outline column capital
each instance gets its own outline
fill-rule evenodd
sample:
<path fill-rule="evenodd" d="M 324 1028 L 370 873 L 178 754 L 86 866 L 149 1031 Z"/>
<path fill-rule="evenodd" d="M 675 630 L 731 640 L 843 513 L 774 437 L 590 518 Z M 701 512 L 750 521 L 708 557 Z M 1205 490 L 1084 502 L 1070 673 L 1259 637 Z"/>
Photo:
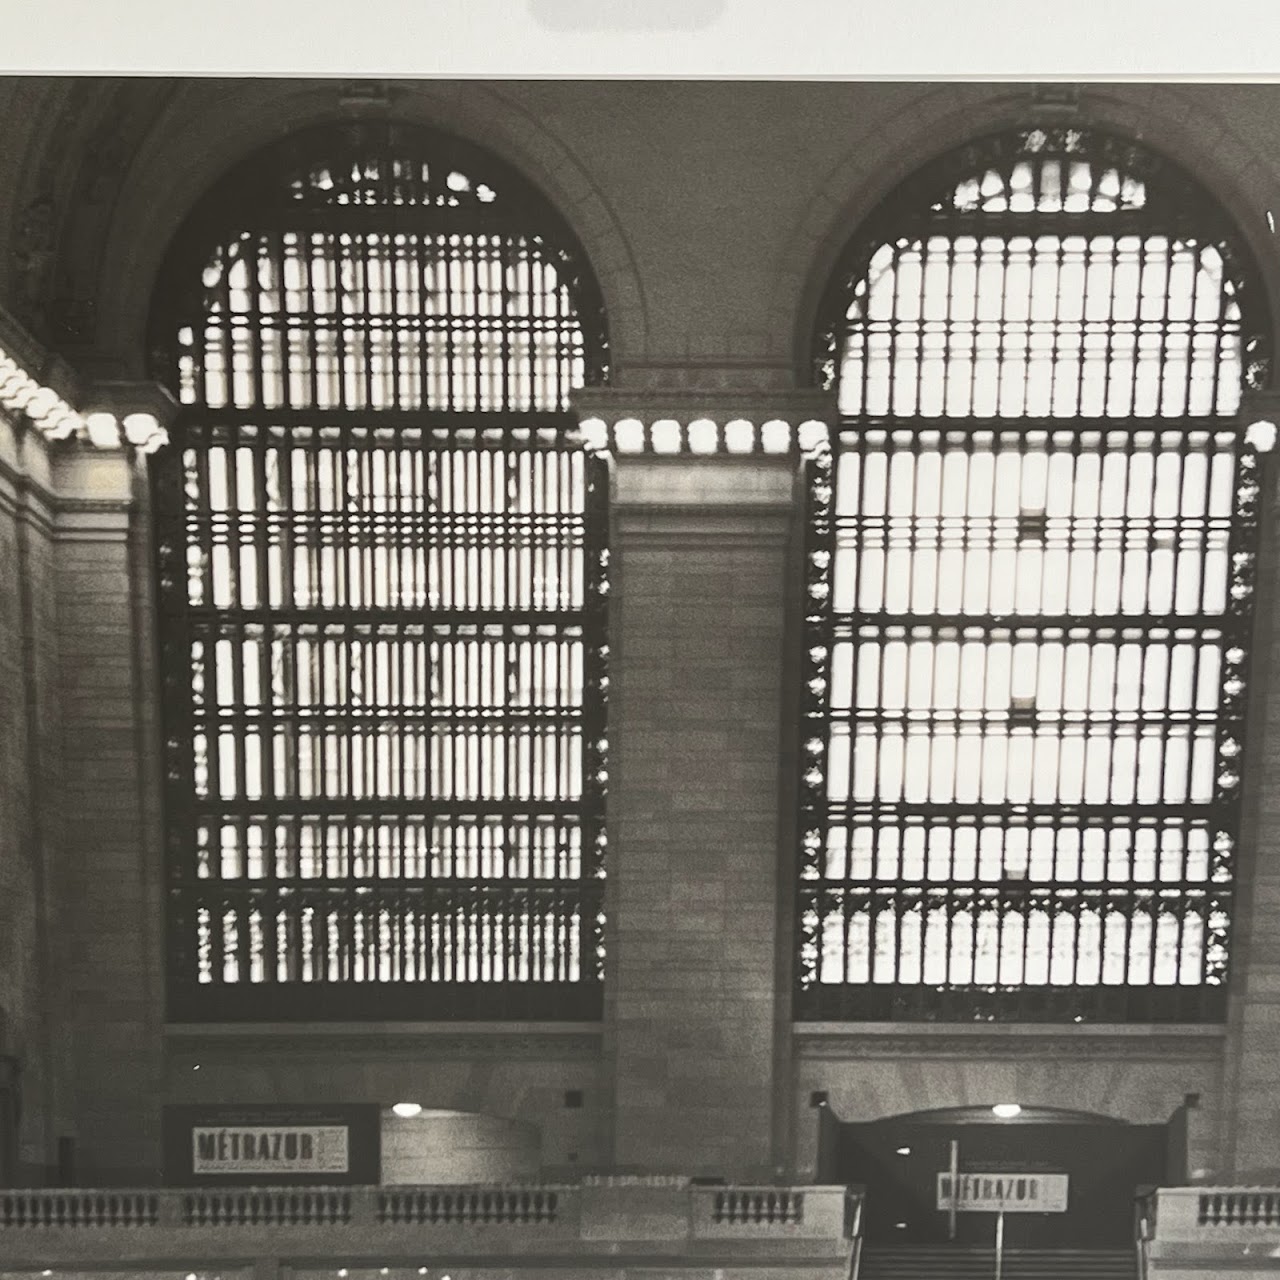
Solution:
<path fill-rule="evenodd" d="M 150 453 L 168 441 L 167 427 L 179 407 L 170 392 L 154 381 L 116 381 L 86 382 L 66 361 L 48 352 L 7 313 L 0 308 L 0 412 L 30 424 L 47 442 L 78 438 L 99 449 L 137 448 Z"/>

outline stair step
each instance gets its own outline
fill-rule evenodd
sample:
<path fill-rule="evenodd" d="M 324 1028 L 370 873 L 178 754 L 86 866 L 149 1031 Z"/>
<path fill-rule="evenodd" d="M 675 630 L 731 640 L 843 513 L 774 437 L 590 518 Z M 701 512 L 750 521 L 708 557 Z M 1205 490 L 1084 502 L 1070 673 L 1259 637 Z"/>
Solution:
<path fill-rule="evenodd" d="M 989 1280 L 994 1274 L 994 1251 L 990 1249 L 968 1249 L 961 1247 L 908 1246 L 888 1248 L 870 1246 L 863 1249 L 857 1280 Z M 1056 1250 L 1007 1250 L 1003 1256 L 1002 1280 L 1135 1280 L 1137 1273 L 1136 1257 L 1131 1250 L 1095 1250 L 1060 1249 Z"/>

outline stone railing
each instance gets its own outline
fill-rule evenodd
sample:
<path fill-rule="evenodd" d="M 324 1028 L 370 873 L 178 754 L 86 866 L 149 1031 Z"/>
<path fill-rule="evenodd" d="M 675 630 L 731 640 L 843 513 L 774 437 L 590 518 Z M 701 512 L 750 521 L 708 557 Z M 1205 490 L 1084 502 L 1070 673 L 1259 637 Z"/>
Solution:
<path fill-rule="evenodd" d="M 84 1228 L 153 1226 L 159 1222 L 161 1195 L 153 1191 L 0 1191 L 0 1230 L 8 1228 Z"/>
<path fill-rule="evenodd" d="M 740 1225 L 779 1224 L 801 1224 L 804 1220 L 804 1192 L 798 1189 L 778 1188 L 726 1188 L 712 1193 L 712 1218 L 718 1224 Z"/>
<path fill-rule="evenodd" d="M 428 1257 L 464 1266 L 469 1259 L 498 1259 L 506 1266 L 580 1258 L 582 1266 L 619 1266 L 627 1257 L 661 1259 L 713 1255 L 736 1266 L 830 1265 L 845 1277 L 861 1208 L 859 1193 L 844 1187 L 639 1185 L 620 1183 L 552 1186 L 311 1187 L 0 1191 L 0 1278 L 29 1269 L 100 1267 L 109 1263 L 183 1264 L 198 1255 L 208 1265 L 254 1258 L 259 1271 L 319 1256 L 368 1267 L 370 1259 L 385 1259 L 389 1268 Z"/>
<path fill-rule="evenodd" d="M 1206 1228 L 1251 1228 L 1262 1227 L 1280 1230 L 1280 1188 L 1232 1188 L 1200 1191 L 1196 1199 L 1196 1229 L 1202 1231 Z"/>
<path fill-rule="evenodd" d="M 1280 1187 L 1228 1187 L 1188 1186 L 1154 1190 L 1140 1201 L 1136 1216 L 1136 1233 L 1144 1277 L 1178 1274 L 1182 1276 L 1202 1275 L 1208 1277 L 1227 1270 L 1237 1274 L 1253 1269 L 1280 1272 Z"/>
<path fill-rule="evenodd" d="M 563 1191 L 553 1188 L 504 1189 L 448 1188 L 408 1188 L 387 1190 L 379 1193 L 378 1217 L 382 1223 L 550 1224 L 557 1221 Z"/>

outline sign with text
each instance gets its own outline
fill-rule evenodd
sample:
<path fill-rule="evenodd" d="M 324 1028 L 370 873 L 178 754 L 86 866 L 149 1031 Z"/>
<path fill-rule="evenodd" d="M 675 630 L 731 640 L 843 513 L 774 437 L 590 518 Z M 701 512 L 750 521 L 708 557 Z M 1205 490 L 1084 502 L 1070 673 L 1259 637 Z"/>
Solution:
<path fill-rule="evenodd" d="M 1058 1213 L 1067 1212 L 1069 1175 L 1059 1173 L 979 1172 L 958 1174 L 954 1181 L 949 1171 L 937 1174 L 937 1208 L 943 1210 L 951 1210 L 954 1198 L 955 1208 L 961 1212 L 1013 1212 Z"/>
<path fill-rule="evenodd" d="M 349 1129 L 342 1125 L 316 1126 L 288 1125 L 225 1125 L 221 1126 L 197 1126 L 192 1129 L 192 1150 L 193 1172 L 199 1174 L 278 1173 L 311 1173 L 344 1174 L 349 1173 Z"/>
<path fill-rule="evenodd" d="M 275 1105 L 247 1106 L 166 1106 L 163 1118 L 166 1181 L 172 1184 L 358 1183 L 375 1185 L 380 1179 L 380 1108 L 375 1104 L 337 1104 L 321 1107 Z"/>

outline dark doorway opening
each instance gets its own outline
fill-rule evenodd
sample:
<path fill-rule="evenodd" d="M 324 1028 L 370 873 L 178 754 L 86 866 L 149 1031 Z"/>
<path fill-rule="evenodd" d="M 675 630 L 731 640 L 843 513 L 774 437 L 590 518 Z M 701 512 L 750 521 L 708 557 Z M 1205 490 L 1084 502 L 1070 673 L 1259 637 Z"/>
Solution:
<path fill-rule="evenodd" d="M 1132 1200 L 1139 1189 L 1162 1183 L 1169 1165 L 1169 1125 L 1132 1125 L 1104 1117 L 1040 1109 L 1023 1113 L 1015 1120 L 998 1120 L 989 1108 L 917 1113 L 870 1122 L 841 1124 L 836 1153 L 838 1180 L 866 1187 L 864 1230 L 868 1245 L 929 1245 L 992 1246 L 997 1214 L 993 1211 L 958 1211 L 952 1238 L 949 1211 L 938 1206 L 938 1176 L 949 1172 L 952 1142 L 956 1143 L 960 1173 L 1055 1175 L 1067 1177 L 1066 1208 L 1061 1212 L 1005 1212 L 1004 1243 L 1006 1248 L 1124 1248 L 1132 1243 Z"/>

